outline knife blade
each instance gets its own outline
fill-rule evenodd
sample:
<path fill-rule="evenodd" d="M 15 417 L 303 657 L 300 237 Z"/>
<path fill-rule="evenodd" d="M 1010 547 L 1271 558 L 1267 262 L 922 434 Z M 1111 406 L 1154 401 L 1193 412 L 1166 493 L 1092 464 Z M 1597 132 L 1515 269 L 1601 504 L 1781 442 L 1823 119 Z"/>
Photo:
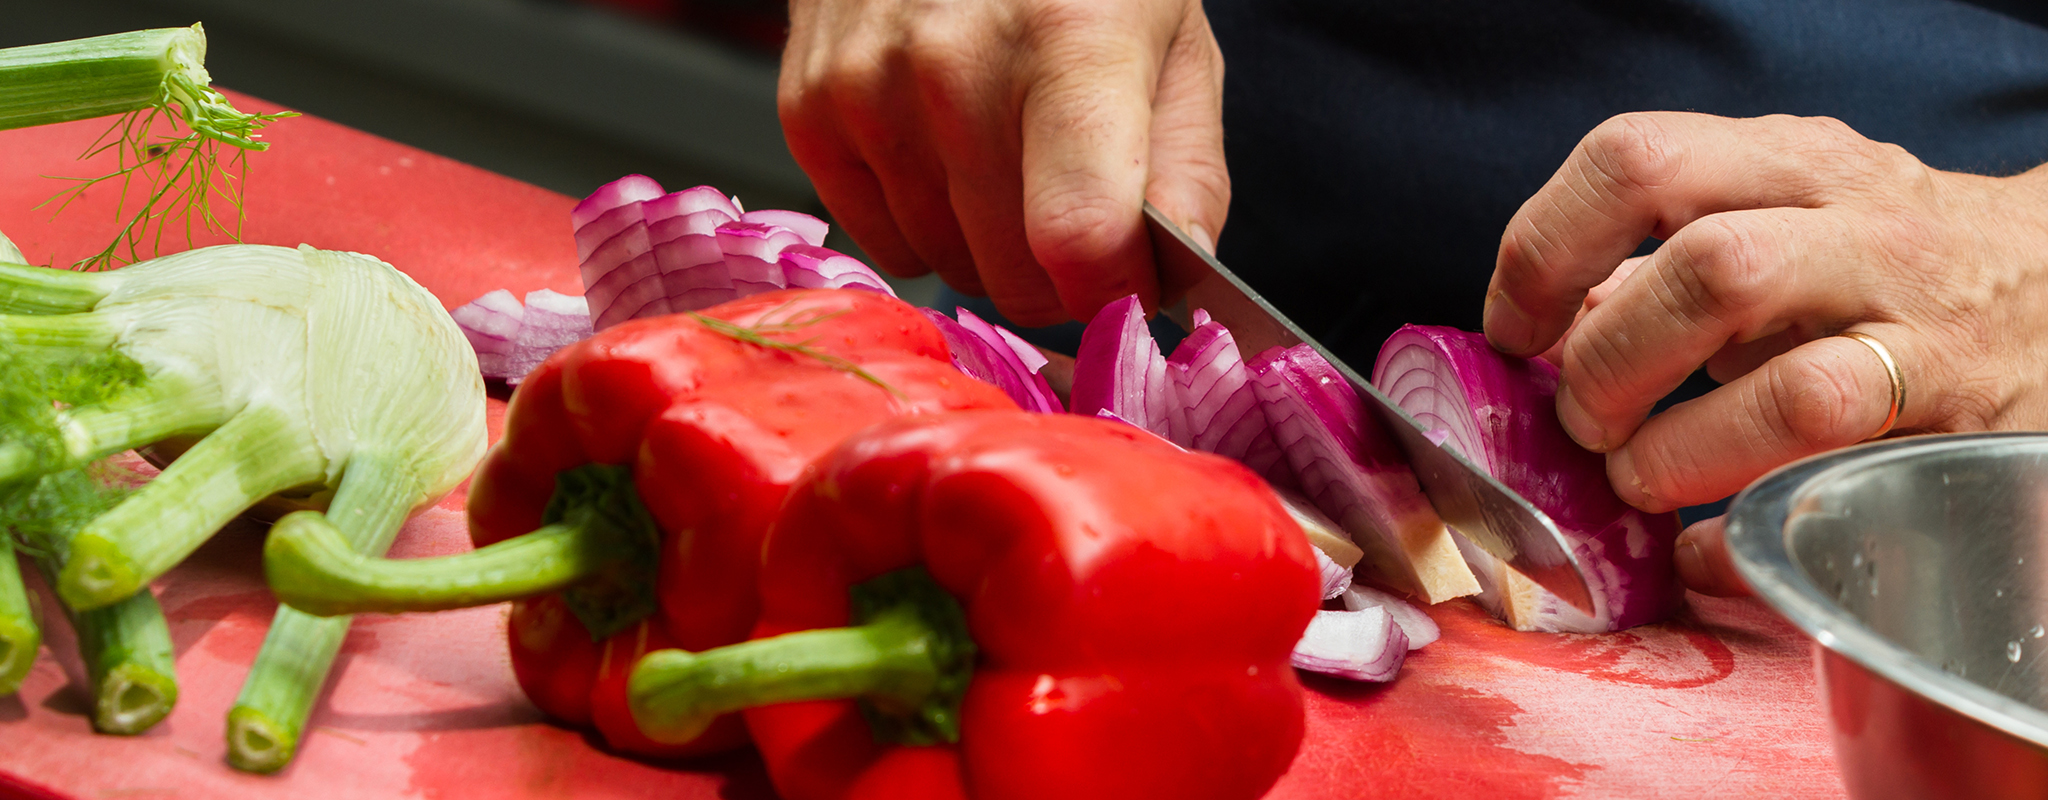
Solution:
<path fill-rule="evenodd" d="M 1190 238 L 1148 201 L 1144 210 L 1163 284 L 1189 286 L 1183 299 L 1165 312 L 1191 331 L 1190 310 L 1200 308 L 1230 331 L 1242 353 L 1249 355 L 1274 347 L 1306 343 L 1335 367 L 1371 411 L 1394 433 L 1425 493 L 1441 518 L 1472 542 L 1571 605 L 1591 615 L 1596 613 L 1582 568 L 1554 522 L 1526 500 L 1477 467 L 1459 451 L 1430 442 L 1426 428 L 1300 328 Z"/>

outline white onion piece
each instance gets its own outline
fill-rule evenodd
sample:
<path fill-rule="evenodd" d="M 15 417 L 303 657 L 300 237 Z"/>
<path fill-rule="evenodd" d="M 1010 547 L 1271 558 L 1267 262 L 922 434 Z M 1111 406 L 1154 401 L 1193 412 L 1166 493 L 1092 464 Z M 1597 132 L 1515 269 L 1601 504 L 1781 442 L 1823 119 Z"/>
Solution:
<path fill-rule="evenodd" d="M 1466 541 L 1461 549 L 1487 587 L 1481 602 L 1517 629 L 1584 632 L 1616 630 L 1663 619 L 1678 607 L 1683 594 L 1671 559 L 1678 528 L 1676 514 L 1648 514 L 1627 505 L 1613 493 L 1602 456 L 1579 447 L 1565 433 L 1554 412 L 1558 373 L 1548 362 L 1507 357 L 1489 347 L 1481 334 L 1436 327 L 1408 326 L 1395 333 L 1382 348 L 1374 370 L 1374 384 L 1425 425 L 1446 432 L 1442 446 L 1456 449 L 1552 518 L 1571 543 L 1596 602 L 1593 616 L 1579 612 Z"/>
<path fill-rule="evenodd" d="M 822 246 L 829 231 L 829 224 L 811 215 L 791 210 L 772 209 L 743 212 L 740 216 L 741 221 L 770 225 L 783 228 L 796 232 L 807 245 Z"/>
<path fill-rule="evenodd" d="M 1002 336 L 1007 332 L 980 319 L 964 308 L 957 309 L 958 321 L 932 309 L 923 307 L 922 311 L 947 338 L 954 365 L 965 374 L 1000 388 L 1024 410 L 1047 413 L 1062 413 L 1060 402 L 1039 370 L 1046 362 L 1045 358 L 1020 340 L 1015 343 L 1037 357 L 1034 364 L 1027 363 L 1011 343 Z"/>
<path fill-rule="evenodd" d="M 510 291 L 499 289 L 488 293 L 450 312 L 477 354 L 480 370 L 486 378 L 509 378 L 507 367 L 510 354 L 514 351 L 517 337 L 524 315 L 524 306 Z"/>
<path fill-rule="evenodd" d="M 1409 648 L 1405 634 L 1385 608 L 1369 608 L 1358 611 L 1318 610 L 1291 655 L 1291 663 L 1299 669 L 1362 681 L 1385 682 L 1395 678 Z"/>
<path fill-rule="evenodd" d="M 1398 446 L 1376 417 L 1368 413 L 1344 378 L 1306 344 L 1290 348 L 1273 348 L 1247 361 L 1276 439 L 1287 456 L 1302 489 L 1320 510 L 1339 522 L 1364 551 L 1360 572 L 1432 604 L 1478 592 L 1480 587 L 1458 551 L 1450 533 L 1427 500 Z"/>
<path fill-rule="evenodd" d="M 1409 650 L 1419 649 L 1439 639 L 1442 633 L 1436 622 L 1424 612 L 1394 594 L 1361 584 L 1353 584 L 1341 592 L 1343 606 L 1349 611 L 1360 611 L 1370 608 L 1384 608 L 1404 632 Z"/>
<path fill-rule="evenodd" d="M 1171 441 L 1176 426 L 1171 417 L 1186 414 L 1168 380 L 1166 363 L 1148 329 L 1138 297 L 1132 295 L 1106 305 L 1084 329 L 1075 364 L 1073 383 L 1069 396 L 1070 412 L 1095 417 L 1102 411 Z"/>

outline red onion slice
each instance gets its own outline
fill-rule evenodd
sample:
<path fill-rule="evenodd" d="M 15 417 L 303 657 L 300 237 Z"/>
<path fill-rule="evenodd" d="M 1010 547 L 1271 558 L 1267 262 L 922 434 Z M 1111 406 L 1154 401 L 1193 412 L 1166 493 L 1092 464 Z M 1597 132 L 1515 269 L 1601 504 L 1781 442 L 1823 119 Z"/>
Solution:
<path fill-rule="evenodd" d="M 1374 370 L 1374 383 L 1427 426 L 1445 431 L 1443 446 L 1453 447 L 1550 516 L 1564 533 L 1584 567 L 1597 609 L 1591 617 L 1577 611 L 1467 542 L 1460 544 L 1486 588 L 1481 602 L 1519 630 L 1588 632 L 1617 630 L 1663 619 L 1675 610 L 1683 596 L 1671 561 L 1678 524 L 1676 514 L 1647 514 L 1627 505 L 1611 491 L 1603 456 L 1581 448 L 1566 435 L 1554 412 L 1558 372 L 1549 362 L 1512 358 L 1491 349 L 1480 334 L 1439 327 L 1407 326 L 1396 332 L 1382 348 Z"/>
<path fill-rule="evenodd" d="M 762 224 L 784 228 L 799 234 L 805 244 L 815 246 L 822 246 L 829 231 L 829 224 L 811 215 L 791 210 L 768 209 L 745 212 L 739 216 L 741 221 Z"/>
<path fill-rule="evenodd" d="M 736 295 L 741 297 L 787 287 L 780 261 L 780 252 L 789 246 L 803 243 L 802 237 L 789 229 L 753 222 L 735 221 L 720 225 L 716 232 L 717 241 L 723 253 Z"/>
<path fill-rule="evenodd" d="M 958 321 L 936 310 L 923 307 L 922 312 L 935 324 L 948 341 L 954 364 L 965 374 L 1001 388 L 1024 410 L 1048 413 L 1062 413 L 1060 402 L 1039 370 L 1047 360 L 1021 341 L 1016 342 L 1037 357 L 1035 364 L 1027 363 L 1003 336 L 1008 332 L 988 324 L 965 309 L 957 309 Z"/>
<path fill-rule="evenodd" d="M 1341 591 L 1342 603 L 1347 611 L 1360 611 L 1370 608 L 1381 608 L 1386 610 L 1404 633 L 1409 651 L 1419 649 L 1437 640 L 1442 635 L 1439 626 L 1424 612 L 1394 594 L 1361 584 L 1354 584 Z"/>
<path fill-rule="evenodd" d="M 792 288 L 851 288 L 871 290 L 895 296 L 893 289 L 875 272 L 859 260 L 822 246 L 807 244 L 796 244 L 785 247 L 778 256 L 786 285 Z"/>
<path fill-rule="evenodd" d="M 515 350 L 508 368 L 511 374 L 506 381 L 514 386 L 523 381 L 524 376 L 560 348 L 589 337 L 594 333 L 586 299 L 580 296 L 565 295 L 544 289 L 528 293 L 525 298 L 526 311 Z"/>
<path fill-rule="evenodd" d="M 1351 569 L 1339 564 L 1320 548 L 1311 548 L 1319 568 L 1322 581 L 1322 599 L 1328 600 L 1343 594 L 1348 586 L 1352 583 L 1353 577 Z"/>
<path fill-rule="evenodd" d="M 1272 348 L 1247 362 L 1274 433 L 1302 488 L 1318 508 L 1340 523 L 1364 553 L 1360 572 L 1431 604 L 1479 592 L 1480 588 L 1447 529 L 1428 502 L 1398 446 L 1376 417 L 1368 413 L 1343 377 L 1306 344 L 1290 348 Z"/>
<path fill-rule="evenodd" d="M 476 352 L 481 373 L 488 378 L 504 378 L 510 376 L 506 369 L 510 355 L 515 349 L 517 336 L 524 316 L 524 307 L 511 292 L 499 288 L 449 312 Z"/>
<path fill-rule="evenodd" d="M 1273 436 L 1260 399 L 1231 333 L 1198 308 L 1193 314 L 1194 328 L 1167 359 L 1168 375 L 1184 413 L 1168 420 L 1182 424 L 1169 438 L 1185 447 L 1215 453 L 1241 462 L 1263 476 L 1278 489 L 1298 489 L 1298 482 Z"/>
<path fill-rule="evenodd" d="M 1361 681 L 1376 682 L 1390 681 L 1397 675 L 1409 648 L 1405 634 L 1385 608 L 1369 608 L 1359 611 L 1318 610 L 1291 655 L 1292 664 L 1299 669 Z"/>
<path fill-rule="evenodd" d="M 1173 423 L 1171 417 L 1186 414 L 1176 399 L 1167 376 L 1166 363 L 1148 329 L 1138 297 L 1132 295 L 1106 305 L 1084 329 L 1075 364 L 1068 404 L 1072 413 L 1094 416 L 1103 411 L 1169 440 L 1177 427 L 1185 430 L 1185 422 Z"/>
<path fill-rule="evenodd" d="M 572 228 L 581 228 L 610 211 L 623 206 L 661 197 L 665 192 L 658 182 L 644 175 L 630 174 L 602 186 L 595 190 L 576 206 L 571 213 Z"/>

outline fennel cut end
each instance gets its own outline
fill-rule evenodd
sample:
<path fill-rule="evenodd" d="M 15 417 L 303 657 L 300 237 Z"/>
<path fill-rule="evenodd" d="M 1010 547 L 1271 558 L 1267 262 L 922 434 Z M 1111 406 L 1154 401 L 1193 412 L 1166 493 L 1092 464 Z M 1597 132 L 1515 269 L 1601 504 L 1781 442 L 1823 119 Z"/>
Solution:
<path fill-rule="evenodd" d="M 24 619 L 0 619 L 0 697 L 16 693 L 32 667 L 39 650 L 41 641 L 40 632 L 31 620 Z"/>
<path fill-rule="evenodd" d="M 228 760 L 231 766 L 242 771 L 267 774 L 276 772 L 289 764 L 295 754 L 299 738 L 272 720 L 260 711 L 249 706 L 237 706 L 229 713 L 227 730 Z"/>
<path fill-rule="evenodd" d="M 94 726 L 99 732 L 120 735 L 136 735 L 145 732 L 169 715 L 174 708 L 178 695 L 178 686 L 175 677 L 139 665 L 125 664 L 114 668 L 98 685 Z"/>
<path fill-rule="evenodd" d="M 64 565 L 59 575 L 57 591 L 64 603 L 75 611 L 88 611 L 110 605 L 132 595 L 142 588 L 134 562 L 119 550 L 118 545 L 96 534 L 84 533 L 73 539 L 71 556 Z"/>

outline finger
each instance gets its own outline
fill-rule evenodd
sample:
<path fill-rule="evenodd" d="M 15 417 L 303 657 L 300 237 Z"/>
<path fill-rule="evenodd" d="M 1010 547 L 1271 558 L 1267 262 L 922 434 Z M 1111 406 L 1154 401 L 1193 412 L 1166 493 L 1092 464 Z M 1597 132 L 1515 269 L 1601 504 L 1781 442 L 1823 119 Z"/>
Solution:
<path fill-rule="evenodd" d="M 1021 110 L 1024 220 L 1032 253 L 1050 276 L 1067 316 L 1086 320 L 1108 302 L 1135 293 L 1149 310 L 1157 307 L 1159 287 L 1140 213 L 1150 169 L 1152 106 L 1166 50 L 1183 20 L 1182 14 L 1161 20 L 1117 17 L 1101 4 L 1071 1 L 1050 12 L 1035 28 L 1038 38 L 1028 43 L 1033 61 Z"/>
<path fill-rule="evenodd" d="M 1589 449 L 1604 453 L 1627 440 L 1655 404 L 1729 343 L 1749 341 L 1784 330 L 1794 318 L 1847 318 L 1868 294 L 1869 269 L 1842 256 L 1869 251 L 1836 213 L 1802 209 L 1765 209 L 1712 215 L 1680 230 L 1576 326 L 1564 346 L 1557 415 L 1573 438 Z"/>
<path fill-rule="evenodd" d="M 1748 597 L 1752 592 L 1735 567 L 1725 542 L 1725 516 L 1717 516 L 1693 524 L 1682 532 L 1676 542 L 1675 565 L 1680 578 L 1687 587 L 1703 594 L 1721 597 Z"/>
<path fill-rule="evenodd" d="M 1813 337 L 1793 328 L 1746 342 L 1735 342 L 1726 346 L 1709 358 L 1706 367 L 1709 377 L 1718 383 L 1728 383 L 1760 367 L 1772 359 L 1789 351 Z"/>
<path fill-rule="evenodd" d="M 1680 404 L 1645 422 L 1635 436 L 1608 456 L 1609 479 L 1618 495 L 1632 505 L 1655 513 L 1727 497 L 1772 468 L 1809 455 L 1864 441 L 1879 431 L 1892 405 L 1889 372 L 1869 347 L 1853 339 L 1831 336 L 1806 343 L 1704 396 Z M 1907 386 L 1941 378 L 1922 366 L 1924 355 L 1902 327 L 1893 325 L 1859 326 L 1888 345 L 1904 370 Z M 1908 429 L 1929 404 L 1909 393 L 1895 428 Z"/>
<path fill-rule="evenodd" d="M 1856 158 L 1844 141 L 1858 138 L 1837 122 L 1780 117 L 1740 120 L 1688 113 L 1658 112 L 1621 115 L 1603 123 L 1582 140 L 1555 175 L 1517 211 L 1503 234 L 1495 272 L 1486 294 L 1485 331 L 1495 347 L 1515 355 L 1541 352 L 1564 332 L 1584 295 L 1648 237 L 1667 238 L 1696 219 L 1719 212 L 1776 206 L 1817 207 L 1829 196 L 1828 184 L 1844 172 L 1834 162 Z"/>
<path fill-rule="evenodd" d="M 1010 38 L 984 39 L 974 33 L 990 23 L 935 23 L 918 28 L 916 68 L 925 122 L 931 127 L 933 148 L 947 175 L 951 215 L 957 219 L 976 268 L 976 284 L 1007 318 L 1026 326 L 1048 325 L 1067 319 L 1052 281 L 1031 253 L 1024 226 L 1021 126 L 1011 80 L 991 78 L 1003 58 Z"/>
<path fill-rule="evenodd" d="M 825 68 L 821 60 L 801 60 L 797 48 L 788 48 L 778 88 L 778 112 L 792 156 L 808 176 L 831 217 L 883 270 L 900 277 L 915 277 L 932 271 L 896 224 L 879 179 L 849 141 L 838 120 L 825 84 Z"/>
<path fill-rule="evenodd" d="M 938 272 L 950 284 L 965 291 L 979 288 L 973 257 L 951 207 L 947 174 L 932 146 L 909 60 L 932 57 L 930 53 L 899 46 L 896 41 L 917 24 L 945 24 L 906 19 L 893 21 L 880 14 L 869 23 L 858 27 L 841 43 L 829 90 L 834 110 L 847 140 L 874 176 L 896 229 L 924 266 Z M 971 81 L 985 85 L 995 80 L 985 63 L 946 63 L 939 68 L 968 72 Z"/>
<path fill-rule="evenodd" d="M 1227 217 L 1231 188 L 1224 157 L 1221 118 L 1224 61 L 1200 4 L 1191 5 L 1168 51 L 1159 79 L 1150 135 L 1151 167 L 1145 197 L 1211 253 Z M 1160 274 L 1160 303 L 1172 304 L 1198 276 Z"/>
<path fill-rule="evenodd" d="M 1590 289 L 1574 319 L 1572 325 L 1562 337 L 1539 357 L 1555 365 L 1563 365 L 1563 348 L 1590 311 L 1606 300 L 1649 257 L 1639 256 L 1625 260 L 1600 284 Z"/>

